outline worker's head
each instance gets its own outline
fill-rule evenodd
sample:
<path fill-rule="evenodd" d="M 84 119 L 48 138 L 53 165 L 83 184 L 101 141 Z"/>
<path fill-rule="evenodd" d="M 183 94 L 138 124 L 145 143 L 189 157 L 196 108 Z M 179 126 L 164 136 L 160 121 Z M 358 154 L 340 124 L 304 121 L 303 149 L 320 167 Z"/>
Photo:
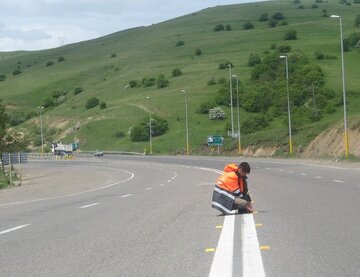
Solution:
<path fill-rule="evenodd" d="M 243 175 L 249 174 L 250 172 L 250 166 L 247 162 L 243 162 L 239 164 L 238 168 L 238 172 Z"/>

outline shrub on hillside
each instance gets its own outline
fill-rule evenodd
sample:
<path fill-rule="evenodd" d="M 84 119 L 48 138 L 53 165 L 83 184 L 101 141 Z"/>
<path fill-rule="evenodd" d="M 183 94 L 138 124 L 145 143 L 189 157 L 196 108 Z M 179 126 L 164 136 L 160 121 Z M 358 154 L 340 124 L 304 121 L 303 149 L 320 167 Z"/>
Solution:
<path fill-rule="evenodd" d="M 220 31 L 224 31 L 225 28 L 223 24 L 218 24 L 214 26 L 213 31 L 216 32 Z"/>
<path fill-rule="evenodd" d="M 15 69 L 17 70 L 14 70 L 12 74 L 15 76 L 16 75 L 18 75 L 22 73 L 23 72 L 19 69 Z"/>
<path fill-rule="evenodd" d="M 268 21 L 269 20 L 268 15 L 268 13 L 262 13 L 259 18 L 258 20 L 262 22 L 264 21 Z"/>
<path fill-rule="evenodd" d="M 147 77 L 143 78 L 142 83 L 144 87 L 148 87 L 153 86 L 156 84 L 156 79 L 152 77 L 148 78 Z"/>
<path fill-rule="evenodd" d="M 104 102 L 101 102 L 100 105 L 100 109 L 105 109 L 107 106 L 108 105 Z"/>
<path fill-rule="evenodd" d="M 268 26 L 271 28 L 276 27 L 278 23 L 278 20 L 276 20 L 272 18 L 271 18 L 268 23 Z"/>
<path fill-rule="evenodd" d="M 87 109 L 90 109 L 100 104 L 98 103 L 100 102 L 98 98 L 94 97 L 93 97 L 89 99 L 88 99 L 85 105 L 86 110 Z"/>
<path fill-rule="evenodd" d="M 83 90 L 83 88 L 81 87 L 76 87 L 74 90 L 74 95 L 76 95 L 80 94 Z"/>
<path fill-rule="evenodd" d="M 279 45 L 277 48 L 278 51 L 282 53 L 287 53 L 291 51 L 291 46 L 287 45 Z"/>
<path fill-rule="evenodd" d="M 195 50 L 195 55 L 200 56 L 198 55 L 202 55 L 202 50 L 198 48 L 198 49 Z"/>
<path fill-rule="evenodd" d="M 129 83 L 129 87 L 132 88 L 137 87 L 137 85 L 138 85 L 136 80 L 130 80 Z"/>
<path fill-rule="evenodd" d="M 6 75 L 2 74 L 0 74 L 0 81 L 5 81 L 6 77 Z"/>
<path fill-rule="evenodd" d="M 276 20 L 281 20 L 285 19 L 284 15 L 280 12 L 277 12 L 275 13 L 270 17 Z"/>
<path fill-rule="evenodd" d="M 360 27 L 360 14 L 358 14 L 355 19 L 355 25 L 356 27 Z M 360 0 L 359 0 L 359 4 L 360 2 Z"/>
<path fill-rule="evenodd" d="M 58 58 L 58 62 L 62 62 L 66 60 L 65 59 L 63 56 Z"/>
<path fill-rule="evenodd" d="M 254 29 L 254 25 L 250 22 L 245 22 L 243 25 L 243 30 L 247 30 Z"/>
<path fill-rule="evenodd" d="M 224 111 L 219 107 L 215 107 L 209 110 L 209 119 L 212 120 L 222 120 L 226 119 L 226 115 Z"/>
<path fill-rule="evenodd" d="M 116 53 L 112 53 L 110 56 L 112 58 L 114 58 L 118 55 Z"/>
<path fill-rule="evenodd" d="M 242 124 L 241 129 L 243 134 L 253 133 L 254 132 L 259 131 L 269 126 L 269 123 L 267 118 L 262 114 L 256 114 L 252 115 L 243 121 Z"/>
<path fill-rule="evenodd" d="M 232 29 L 231 25 L 230 24 L 226 24 L 225 27 L 226 32 L 227 31 L 231 31 Z"/>
<path fill-rule="evenodd" d="M 283 20 L 279 22 L 278 25 L 279 26 L 284 26 L 288 25 L 288 22 L 285 20 Z"/>
<path fill-rule="evenodd" d="M 48 61 L 46 64 L 47 67 L 54 65 L 54 62 L 52 61 Z"/>
<path fill-rule="evenodd" d="M 214 107 L 214 103 L 212 102 L 205 102 L 201 104 L 199 108 L 196 112 L 200 114 L 208 114 L 210 109 L 212 109 Z"/>
<path fill-rule="evenodd" d="M 185 45 L 185 42 L 183 41 L 177 41 L 176 43 L 176 47 L 179 47 Z"/>
<path fill-rule="evenodd" d="M 167 79 L 166 80 L 163 74 L 162 74 L 158 76 L 157 83 L 157 87 L 159 88 L 163 88 L 168 86 L 169 82 Z"/>
<path fill-rule="evenodd" d="M 149 135 L 150 129 L 149 118 L 147 117 L 141 121 L 139 125 L 133 127 L 130 132 L 130 137 L 131 141 L 148 141 L 150 137 Z M 151 125 L 152 137 L 154 137 L 162 135 L 166 133 L 168 129 L 169 129 L 167 120 L 157 116 L 153 116 L 151 120 Z"/>
<path fill-rule="evenodd" d="M 52 97 L 48 97 L 46 98 L 42 101 L 42 105 L 44 108 L 48 108 L 53 107 L 55 106 L 55 102 L 53 98 Z"/>
<path fill-rule="evenodd" d="M 283 38 L 285 40 L 296 40 L 297 38 L 297 31 L 293 29 L 288 30 L 284 35 Z"/>
<path fill-rule="evenodd" d="M 249 65 L 247 66 L 255 66 L 256 64 L 260 64 L 261 62 L 261 60 L 258 54 L 250 54 L 249 59 L 247 64 Z"/>
<path fill-rule="evenodd" d="M 179 68 L 175 68 L 174 70 L 173 68 L 172 75 L 174 77 L 175 77 L 179 76 L 183 74 L 182 72 Z"/>
<path fill-rule="evenodd" d="M 224 69 L 229 68 L 229 65 L 232 69 L 234 67 L 232 63 L 228 61 L 227 61 L 224 63 L 219 64 L 218 69 Z"/>

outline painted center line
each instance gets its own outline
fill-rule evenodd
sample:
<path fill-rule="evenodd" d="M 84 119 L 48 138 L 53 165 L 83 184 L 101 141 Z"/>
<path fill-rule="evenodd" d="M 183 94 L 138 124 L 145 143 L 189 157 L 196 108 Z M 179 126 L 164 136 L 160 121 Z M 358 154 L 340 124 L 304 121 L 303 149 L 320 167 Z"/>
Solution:
<path fill-rule="evenodd" d="M 146 188 L 143 190 L 147 191 L 148 190 L 152 190 L 154 188 Z"/>
<path fill-rule="evenodd" d="M 123 195 L 120 197 L 125 198 L 131 196 L 133 194 L 125 194 L 127 195 Z"/>
<path fill-rule="evenodd" d="M 14 231 L 28 226 L 32 224 L 24 224 L 26 225 L 22 225 L 9 229 L 5 230 L 0 232 L 0 235 Z"/>
<path fill-rule="evenodd" d="M 309 174 L 304 173 L 300 174 L 303 176 L 307 176 Z"/>
<path fill-rule="evenodd" d="M 340 183 L 344 183 L 344 181 L 338 180 L 331 180 L 334 182 Z"/>
<path fill-rule="evenodd" d="M 78 208 L 78 209 L 82 209 L 90 207 L 101 204 L 99 203 L 91 203 L 93 204 L 86 205 L 79 207 Z"/>
<path fill-rule="evenodd" d="M 236 216 L 232 215 L 225 216 L 223 227 L 213 260 L 210 271 L 209 277 L 232 277 L 233 263 L 233 255 L 234 235 L 235 217 Z"/>
<path fill-rule="evenodd" d="M 315 176 L 314 178 L 320 179 L 324 178 L 320 176 Z"/>

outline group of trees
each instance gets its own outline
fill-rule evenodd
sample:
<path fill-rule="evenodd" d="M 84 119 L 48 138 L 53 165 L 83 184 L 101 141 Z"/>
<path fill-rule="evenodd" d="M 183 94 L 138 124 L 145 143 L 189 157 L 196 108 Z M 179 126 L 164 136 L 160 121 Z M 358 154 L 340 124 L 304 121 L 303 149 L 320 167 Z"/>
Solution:
<path fill-rule="evenodd" d="M 141 120 L 139 124 L 131 128 L 130 135 L 131 142 L 132 141 L 136 142 L 145 141 L 149 141 L 150 137 L 150 117 L 146 117 Z M 151 122 L 151 133 L 152 137 L 160 136 L 161 135 L 165 134 L 168 129 L 169 129 L 168 122 L 167 120 L 156 115 L 152 115 Z"/>
<path fill-rule="evenodd" d="M 0 187 L 6 186 L 8 184 L 8 180 L 5 173 L 3 159 L 3 154 L 7 152 L 17 152 L 24 151 L 27 147 L 29 142 L 27 138 L 18 133 L 10 134 L 8 133 L 6 128 L 8 120 L 8 117 L 6 113 L 5 106 L 0 98 L 0 159 L 1 163 L 0 174 Z"/>

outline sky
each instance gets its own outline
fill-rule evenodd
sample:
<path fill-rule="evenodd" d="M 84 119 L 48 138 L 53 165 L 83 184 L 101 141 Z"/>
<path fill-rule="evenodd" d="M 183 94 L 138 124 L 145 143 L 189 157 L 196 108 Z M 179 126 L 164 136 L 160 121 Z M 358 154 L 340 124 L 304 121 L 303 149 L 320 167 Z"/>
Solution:
<path fill-rule="evenodd" d="M 52 48 L 81 41 L 97 38 L 119 31 L 140 26 L 147 26 L 213 6 L 252 2 L 258 0 L 194 0 L 190 1 L 172 0 L 19 0 L 0 0 L 0 52 L 23 50 L 39 50 Z"/>

